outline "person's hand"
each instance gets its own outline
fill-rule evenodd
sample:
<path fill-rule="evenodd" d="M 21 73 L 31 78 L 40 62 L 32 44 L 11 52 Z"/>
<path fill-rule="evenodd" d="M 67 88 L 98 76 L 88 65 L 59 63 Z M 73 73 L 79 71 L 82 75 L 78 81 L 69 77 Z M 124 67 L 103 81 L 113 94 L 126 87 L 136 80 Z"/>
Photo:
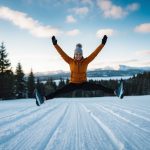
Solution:
<path fill-rule="evenodd" d="M 104 46 L 107 41 L 107 37 L 108 36 L 104 35 L 102 41 L 102 43 Z"/>
<path fill-rule="evenodd" d="M 52 36 L 52 41 L 53 45 L 56 45 L 57 43 L 57 38 L 56 40 L 55 36 Z"/>

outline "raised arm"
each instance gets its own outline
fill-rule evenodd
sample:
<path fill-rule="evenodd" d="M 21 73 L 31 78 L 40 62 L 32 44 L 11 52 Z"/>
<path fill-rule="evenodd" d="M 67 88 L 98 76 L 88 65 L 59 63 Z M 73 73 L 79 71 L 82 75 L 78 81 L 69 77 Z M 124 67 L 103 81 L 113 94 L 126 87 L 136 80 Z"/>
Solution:
<path fill-rule="evenodd" d="M 107 37 L 105 34 L 102 40 L 102 43 L 96 48 L 94 52 L 89 55 L 86 59 L 86 60 L 89 64 L 98 54 L 102 49 L 106 43 L 107 39 Z"/>
<path fill-rule="evenodd" d="M 72 58 L 67 55 L 61 48 L 57 43 L 57 39 L 54 37 L 56 36 L 52 36 L 52 42 L 54 46 L 58 52 L 67 63 L 70 63 L 72 60 Z"/>

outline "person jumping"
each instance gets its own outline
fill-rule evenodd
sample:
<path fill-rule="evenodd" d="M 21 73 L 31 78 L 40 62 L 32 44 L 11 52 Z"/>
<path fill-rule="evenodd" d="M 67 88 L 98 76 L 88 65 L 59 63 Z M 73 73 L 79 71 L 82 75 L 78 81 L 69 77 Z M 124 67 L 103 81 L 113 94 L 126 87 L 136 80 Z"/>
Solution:
<path fill-rule="evenodd" d="M 113 94 L 117 96 L 122 99 L 124 95 L 123 85 L 123 81 L 121 80 L 118 85 L 116 89 L 113 89 L 102 86 L 104 85 L 93 83 L 87 82 L 87 68 L 90 62 L 94 60 L 94 59 L 99 53 L 105 45 L 107 41 L 107 37 L 108 36 L 104 35 L 101 44 L 95 49 L 96 50 L 87 57 L 85 58 L 84 59 L 83 54 L 82 46 L 80 43 L 76 45 L 76 47 L 74 53 L 74 58 L 69 57 L 62 49 L 58 44 L 56 39 L 55 36 L 52 36 L 52 42 L 54 46 L 63 59 L 69 64 L 71 73 L 70 75 L 70 79 L 69 84 L 68 84 L 52 93 L 48 95 L 43 96 L 40 92 L 40 91 L 36 89 L 35 95 L 36 99 L 36 103 L 39 107 L 45 100 L 49 100 L 66 93 L 79 89 L 91 91 L 98 90 L 102 90 L 107 93 Z"/>

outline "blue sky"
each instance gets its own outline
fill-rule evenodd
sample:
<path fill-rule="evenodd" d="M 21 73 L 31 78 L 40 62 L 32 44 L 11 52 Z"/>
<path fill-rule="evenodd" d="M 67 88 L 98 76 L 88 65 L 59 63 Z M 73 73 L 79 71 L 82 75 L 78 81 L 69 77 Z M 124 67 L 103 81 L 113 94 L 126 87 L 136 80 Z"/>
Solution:
<path fill-rule="evenodd" d="M 55 35 L 58 40 L 58 43 L 67 54 L 73 57 L 74 53 L 75 45 L 80 42 L 83 46 L 84 57 L 87 57 L 101 42 L 102 37 L 104 34 L 108 35 L 108 41 L 107 43 L 101 52 L 90 65 L 88 69 L 91 69 L 110 66 L 117 69 L 120 64 L 125 65 L 138 67 L 145 66 L 150 66 L 150 43 L 149 45 L 150 37 L 150 16 L 149 18 L 150 11 L 149 7 L 150 5 L 150 1 L 142 0 L 128 0 L 124 1 L 120 0 L 48 0 L 0 0 L 0 42 L 4 42 L 13 68 L 15 70 L 17 63 L 20 62 L 25 73 L 29 73 L 32 67 L 33 72 L 40 72 L 62 70 L 69 71 L 69 67 L 61 58 L 51 43 L 51 36 Z"/>

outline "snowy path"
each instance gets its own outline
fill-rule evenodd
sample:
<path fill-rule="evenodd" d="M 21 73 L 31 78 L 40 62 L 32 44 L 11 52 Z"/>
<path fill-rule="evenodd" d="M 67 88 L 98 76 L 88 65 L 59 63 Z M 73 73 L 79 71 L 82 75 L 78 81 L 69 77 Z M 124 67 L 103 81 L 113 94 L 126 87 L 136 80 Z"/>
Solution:
<path fill-rule="evenodd" d="M 115 97 L 87 98 L 70 98 L 66 99 L 64 98 L 56 99 L 52 101 L 48 101 L 40 107 L 36 107 L 34 99 L 23 100 L 5 101 L 0 101 L 0 150 L 45 150 L 109 150 L 119 150 L 123 149 L 128 150 L 150 150 L 150 96 L 140 96 L 138 97 L 126 97 L 122 100 L 120 100 Z"/>

